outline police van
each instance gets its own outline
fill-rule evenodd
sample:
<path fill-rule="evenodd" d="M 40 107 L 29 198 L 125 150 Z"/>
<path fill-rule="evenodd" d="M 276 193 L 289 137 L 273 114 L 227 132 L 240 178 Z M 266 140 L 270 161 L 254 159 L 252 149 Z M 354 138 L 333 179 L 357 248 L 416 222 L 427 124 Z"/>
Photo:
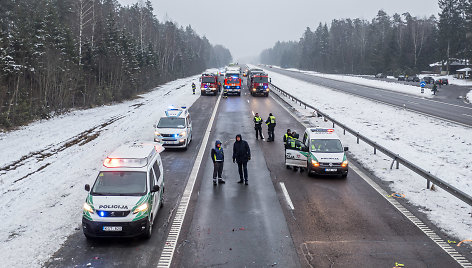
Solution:
<path fill-rule="evenodd" d="M 164 147 L 168 147 L 181 148 L 187 149 L 189 144 L 192 139 L 192 123 L 189 111 L 186 107 L 177 108 L 171 107 L 165 111 L 165 115 L 161 117 L 157 124 L 154 125 L 155 130 L 154 135 L 154 141 L 161 143 Z"/>
<path fill-rule="evenodd" d="M 341 141 L 334 131 L 334 129 L 316 128 L 307 128 L 304 133 L 302 141 L 297 141 L 296 148 L 286 149 L 286 165 L 307 168 L 308 174 L 329 175 L 340 175 L 343 177 L 347 177 L 348 171 L 348 161 L 345 152 L 348 151 L 348 147 L 343 147 Z"/>
<path fill-rule="evenodd" d="M 86 184 L 85 189 L 88 193 L 83 209 L 82 225 L 84 234 L 87 238 L 104 237 L 128 237 L 143 236 L 147 238 L 151 237 L 153 223 L 159 208 L 163 205 L 164 184 L 163 169 L 160 153 L 165 149 L 160 144 L 150 143 L 135 143 L 128 145 L 123 145 L 110 154 L 104 161 L 103 165 L 93 185 Z"/>

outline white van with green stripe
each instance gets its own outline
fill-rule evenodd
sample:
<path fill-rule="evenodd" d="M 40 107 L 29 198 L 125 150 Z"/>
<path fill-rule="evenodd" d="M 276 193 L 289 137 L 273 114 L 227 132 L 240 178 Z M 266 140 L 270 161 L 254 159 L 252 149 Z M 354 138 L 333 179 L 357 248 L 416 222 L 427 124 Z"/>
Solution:
<path fill-rule="evenodd" d="M 133 237 L 142 235 L 147 238 L 151 237 L 153 223 L 158 210 L 163 204 L 164 183 L 163 170 L 160 154 L 164 149 L 161 144 L 151 143 L 136 143 L 120 147 L 107 157 L 92 187 L 85 185 L 85 189 L 88 193 L 83 209 L 82 225 L 84 234 L 87 238 L 104 237 Z"/>

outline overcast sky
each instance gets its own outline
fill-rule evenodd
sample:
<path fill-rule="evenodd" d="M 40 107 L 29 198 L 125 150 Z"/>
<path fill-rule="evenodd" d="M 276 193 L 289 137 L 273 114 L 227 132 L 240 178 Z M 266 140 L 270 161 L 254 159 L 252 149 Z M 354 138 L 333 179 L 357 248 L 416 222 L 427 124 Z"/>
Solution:
<path fill-rule="evenodd" d="M 185 26 L 190 24 L 199 35 L 205 35 L 212 44 L 221 44 L 230 49 L 235 60 L 243 60 L 248 57 L 257 56 L 262 50 L 273 46 L 276 41 L 298 40 L 307 26 L 313 29 L 321 22 L 329 22 L 333 19 L 348 18 L 361 18 L 370 20 L 376 16 L 378 10 L 382 9 L 389 14 L 409 12 L 414 16 L 429 16 L 433 14 L 437 16 L 439 9 L 437 0 L 297 0 L 282 1 L 278 0 L 246 0 L 228 1 L 204 0 L 200 1 L 192 0 L 151 0 L 155 13 L 160 20 L 168 19 Z M 124 5 L 133 4 L 138 0 L 117 0 Z"/>

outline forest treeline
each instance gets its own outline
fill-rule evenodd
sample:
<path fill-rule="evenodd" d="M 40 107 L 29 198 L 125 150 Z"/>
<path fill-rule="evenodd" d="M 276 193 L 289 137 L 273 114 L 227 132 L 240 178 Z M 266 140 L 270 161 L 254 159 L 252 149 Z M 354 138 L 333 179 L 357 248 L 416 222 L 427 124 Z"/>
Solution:
<path fill-rule="evenodd" d="M 333 20 L 330 25 L 320 23 L 314 31 L 307 27 L 299 41 L 283 42 L 277 42 L 274 47 L 263 51 L 260 56 L 260 63 L 332 73 L 373 74 L 381 72 L 395 75 L 400 74 L 413 74 L 429 69 L 429 64 L 440 61 L 444 62 L 446 68 L 452 58 L 461 59 L 472 59 L 472 0 L 439 0 L 440 11 L 439 18 L 433 15 L 427 18 L 419 18 L 407 13 L 390 16 L 385 12 L 380 10 L 375 18 L 370 21 L 359 19 L 347 19 Z"/>
<path fill-rule="evenodd" d="M 65 112 L 72 108 L 86 108 L 131 98 L 142 92 L 174 79 L 199 73 L 208 68 L 223 66 L 229 63 L 232 58 L 230 51 L 219 44 L 214 46 L 204 37 L 200 37 L 190 26 L 184 28 L 171 21 L 161 22 L 153 14 L 153 8 L 150 1 L 143 1 L 131 6 L 122 6 L 115 0 L 1 0 L 0 10 L 0 127 L 9 127 L 26 123 L 36 118 L 48 118 L 51 114 Z"/>

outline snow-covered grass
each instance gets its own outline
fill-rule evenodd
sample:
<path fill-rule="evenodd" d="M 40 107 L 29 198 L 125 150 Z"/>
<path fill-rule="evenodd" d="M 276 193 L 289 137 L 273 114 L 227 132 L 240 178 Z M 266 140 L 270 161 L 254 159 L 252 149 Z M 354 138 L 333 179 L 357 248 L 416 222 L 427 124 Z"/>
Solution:
<path fill-rule="evenodd" d="M 170 82 L 136 99 L 118 104 L 73 112 L 45 121 L 39 121 L 10 132 L 0 134 L 0 187 L 2 192 L 0 196 L 1 220 L 0 236 L 2 267 L 40 267 L 61 245 L 69 235 L 78 230 L 81 221 L 82 205 L 86 196 L 83 186 L 87 183 L 92 184 L 105 156 L 123 143 L 135 141 L 153 141 L 153 125 L 169 105 L 184 106 L 191 106 L 200 95 L 191 95 L 191 82 L 198 84 L 198 75 Z M 19 161 L 8 170 L 3 169 L 15 161 Z"/>
<path fill-rule="evenodd" d="M 346 94 L 291 78 L 266 69 L 274 84 L 300 99 L 327 113 L 334 118 L 402 156 L 472 196 L 472 183 L 471 179 L 472 169 L 472 138 L 471 129 L 440 120 L 417 114 L 400 108 L 396 108 Z M 353 157 L 376 176 L 384 181 L 391 182 L 391 191 L 405 194 L 407 199 L 415 205 L 420 206 L 432 222 L 449 234 L 461 240 L 466 239 L 472 239 L 471 207 L 441 189 L 434 191 L 426 189 L 426 180 L 404 167 L 390 171 L 391 159 L 380 153 L 374 156 L 372 147 L 366 144 L 356 144 L 356 139 L 351 135 L 344 136 L 340 133 L 343 143 L 349 147 Z M 311 112 L 297 105 L 293 106 L 303 114 L 309 116 L 312 124 L 320 126 L 331 127 L 331 123 L 326 123 L 321 119 L 311 117 Z"/>
<path fill-rule="evenodd" d="M 292 68 L 284 70 L 299 72 L 319 77 L 332 79 L 338 81 L 347 82 L 360 85 L 378 88 L 381 89 L 388 90 L 410 94 L 425 97 L 432 97 L 433 95 L 430 90 L 425 90 L 424 93 L 421 93 L 421 89 L 419 86 L 407 85 L 399 83 L 380 80 L 376 80 L 364 78 L 359 76 L 348 75 L 330 74 L 320 73 L 312 71 L 306 71 Z M 279 68 L 281 67 L 273 66 L 273 68 Z"/>

